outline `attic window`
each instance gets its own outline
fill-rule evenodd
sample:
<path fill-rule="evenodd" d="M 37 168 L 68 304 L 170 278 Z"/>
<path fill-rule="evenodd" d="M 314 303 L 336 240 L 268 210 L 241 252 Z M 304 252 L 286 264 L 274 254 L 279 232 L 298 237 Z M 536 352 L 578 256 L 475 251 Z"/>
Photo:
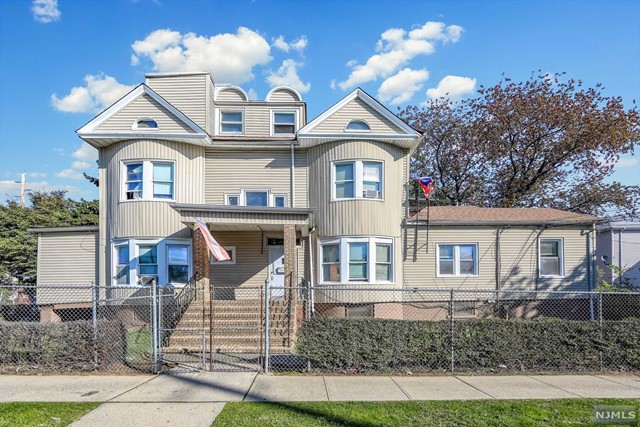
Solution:
<path fill-rule="evenodd" d="M 364 132 L 370 132 L 371 130 L 370 126 L 364 121 L 362 120 L 351 120 L 346 126 L 345 130 L 349 131 Z"/>
<path fill-rule="evenodd" d="M 158 129 L 158 125 L 156 121 L 152 119 L 148 118 L 144 118 L 137 120 L 133 127 L 134 130 L 156 130 Z"/>

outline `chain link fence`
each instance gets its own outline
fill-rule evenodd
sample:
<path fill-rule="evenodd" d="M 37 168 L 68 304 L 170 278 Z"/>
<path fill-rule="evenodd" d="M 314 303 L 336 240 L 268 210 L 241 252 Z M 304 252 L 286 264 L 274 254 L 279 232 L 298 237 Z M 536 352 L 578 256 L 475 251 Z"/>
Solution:
<path fill-rule="evenodd" d="M 113 373 L 156 373 L 179 370 L 375 373 L 462 372 L 572 372 L 640 370 L 640 292 L 572 292 L 319 286 L 311 287 L 307 281 L 294 288 L 268 286 L 200 286 L 194 278 L 184 287 L 157 286 L 153 280 L 146 286 L 99 286 L 87 285 L 0 287 L 0 373 L 97 371 Z"/>

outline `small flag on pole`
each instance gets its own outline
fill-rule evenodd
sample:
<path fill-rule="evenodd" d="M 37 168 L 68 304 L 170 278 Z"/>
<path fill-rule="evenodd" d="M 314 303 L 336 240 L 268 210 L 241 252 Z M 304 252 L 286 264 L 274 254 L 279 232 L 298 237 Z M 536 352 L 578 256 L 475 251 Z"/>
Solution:
<path fill-rule="evenodd" d="M 422 177 L 415 180 L 419 182 L 419 183 L 427 199 L 430 199 L 434 188 L 433 189 L 434 182 L 432 178 L 428 177 Z"/>
<path fill-rule="evenodd" d="M 209 229 L 205 223 L 200 220 L 196 218 L 195 223 L 198 228 L 201 232 L 207 244 L 209 250 L 213 256 L 217 261 L 229 261 L 231 258 L 223 247 L 219 245 L 217 241 L 213 237 Z"/>

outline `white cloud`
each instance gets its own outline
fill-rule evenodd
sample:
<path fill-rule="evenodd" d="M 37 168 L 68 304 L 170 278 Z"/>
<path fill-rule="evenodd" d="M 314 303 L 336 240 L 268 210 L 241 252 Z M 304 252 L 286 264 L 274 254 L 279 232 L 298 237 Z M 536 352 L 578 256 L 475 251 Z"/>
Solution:
<path fill-rule="evenodd" d="M 404 68 L 396 74 L 386 79 L 381 85 L 378 91 L 378 96 L 383 103 L 388 101 L 393 105 L 397 105 L 409 101 L 414 94 L 423 88 L 425 82 L 429 76 L 429 72 L 425 69 L 415 70 L 408 68 Z"/>
<path fill-rule="evenodd" d="M 49 23 L 60 20 L 61 13 L 58 7 L 57 0 L 33 0 L 31 10 L 32 10 L 34 19 L 38 22 L 43 23 Z"/>
<path fill-rule="evenodd" d="M 353 60 L 348 62 L 347 66 L 352 69 L 348 78 L 337 85 L 342 89 L 346 90 L 354 86 L 381 78 L 386 78 L 390 76 L 417 56 L 435 53 L 435 43 L 454 43 L 458 41 L 464 28 L 457 25 L 446 26 L 443 22 L 428 22 L 421 27 L 410 31 L 398 28 L 391 28 L 382 33 L 376 45 L 376 54 L 368 58 L 365 64 L 359 64 Z"/>
<path fill-rule="evenodd" d="M 154 70 L 161 72 L 194 71 L 211 71 L 214 81 L 239 84 L 252 80 L 254 76 L 252 71 L 255 66 L 267 64 L 271 60 L 269 43 L 259 34 L 245 27 L 239 27 L 235 34 L 225 33 L 209 37 L 188 33 L 184 34 L 168 29 L 155 30 L 144 39 L 136 41 L 132 44 L 136 60 L 132 57 L 131 62 L 137 64 L 142 57 L 148 58 L 153 64 Z"/>
<path fill-rule="evenodd" d="M 88 144 L 83 142 L 81 146 L 77 150 L 73 152 L 72 156 L 77 159 L 88 161 L 94 161 L 98 159 L 98 151 L 93 147 Z"/>
<path fill-rule="evenodd" d="M 251 88 L 247 91 L 247 95 L 249 99 L 249 100 L 254 101 L 258 99 L 258 96 L 256 91 L 252 88 Z"/>
<path fill-rule="evenodd" d="M 21 190 L 21 182 L 13 180 L 4 180 L 0 182 L 0 194 L 3 196 L 7 195 L 12 196 L 19 195 Z M 49 185 L 48 181 L 43 181 L 33 182 L 27 181 L 27 185 L 28 189 L 32 190 L 37 191 L 45 190 Z"/>
<path fill-rule="evenodd" d="M 474 92 L 476 87 L 476 79 L 472 78 L 448 75 L 443 78 L 438 84 L 437 87 L 428 89 L 426 93 L 430 99 L 435 99 L 443 97 L 447 98 L 451 101 L 456 101 L 462 98 L 463 96 Z"/>
<path fill-rule="evenodd" d="M 282 62 L 282 64 L 276 72 L 270 71 L 266 79 L 271 87 L 281 86 L 281 85 L 293 87 L 303 94 L 310 90 L 311 86 L 310 82 L 303 83 L 298 75 L 298 67 L 302 66 L 302 64 L 291 59 L 287 59 Z"/>
<path fill-rule="evenodd" d="M 87 169 L 91 167 L 91 164 L 87 162 L 78 160 L 73 162 L 71 167 L 74 169 L 78 169 L 82 170 Z"/>
<path fill-rule="evenodd" d="M 629 168 L 634 167 L 640 164 L 640 160 L 636 158 L 620 158 L 616 164 L 615 167 L 617 169 Z"/>
<path fill-rule="evenodd" d="M 73 169 L 69 168 L 56 173 L 56 176 L 61 178 L 79 180 L 84 179 L 84 178 L 83 174 Z"/>
<path fill-rule="evenodd" d="M 64 112 L 81 113 L 88 113 L 100 111 L 108 107 L 130 91 L 135 86 L 130 86 L 119 83 L 114 77 L 102 74 L 84 76 L 86 86 L 77 87 L 73 87 L 67 96 L 60 98 L 55 93 L 51 95 L 51 104 L 56 110 Z"/>
<path fill-rule="evenodd" d="M 306 47 L 308 43 L 308 39 L 304 35 L 293 41 L 289 43 L 285 41 L 285 37 L 281 35 L 273 40 L 272 46 L 285 52 L 289 52 L 290 50 L 294 50 L 300 52 L 302 52 Z"/>

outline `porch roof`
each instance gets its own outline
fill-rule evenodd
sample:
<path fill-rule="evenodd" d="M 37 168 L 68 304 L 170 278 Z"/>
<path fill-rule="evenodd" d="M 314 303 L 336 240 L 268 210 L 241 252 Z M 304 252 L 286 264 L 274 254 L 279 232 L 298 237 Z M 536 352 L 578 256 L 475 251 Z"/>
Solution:
<path fill-rule="evenodd" d="M 181 221 L 192 228 L 195 217 L 211 225 L 213 230 L 226 231 L 278 231 L 283 230 L 285 224 L 292 224 L 305 236 L 315 224 L 315 209 L 305 208 L 285 208 L 254 206 L 239 206 L 196 204 L 171 204 L 172 208 L 179 212 Z"/>

